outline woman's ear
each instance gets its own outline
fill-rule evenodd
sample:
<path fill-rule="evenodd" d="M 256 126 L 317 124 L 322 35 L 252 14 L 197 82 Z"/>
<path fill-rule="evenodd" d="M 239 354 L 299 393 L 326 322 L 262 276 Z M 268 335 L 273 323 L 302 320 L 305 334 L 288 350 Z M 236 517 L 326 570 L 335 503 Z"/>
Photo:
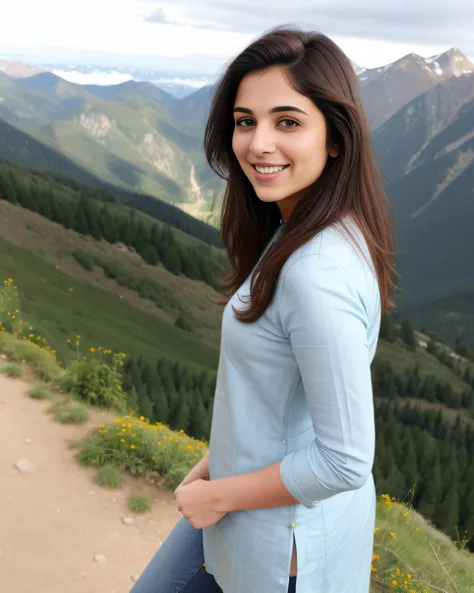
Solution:
<path fill-rule="evenodd" d="M 328 152 L 329 156 L 333 157 L 334 158 L 338 156 L 339 154 L 339 147 L 336 145 L 334 145 L 329 147 Z"/>

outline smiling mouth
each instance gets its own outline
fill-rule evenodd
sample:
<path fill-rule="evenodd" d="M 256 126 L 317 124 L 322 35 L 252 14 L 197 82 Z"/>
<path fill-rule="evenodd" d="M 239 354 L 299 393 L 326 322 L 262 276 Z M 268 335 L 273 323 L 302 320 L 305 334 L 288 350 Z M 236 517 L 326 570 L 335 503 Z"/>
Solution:
<path fill-rule="evenodd" d="M 272 174 L 277 173 L 289 167 L 289 165 L 271 166 L 264 166 L 252 165 L 252 166 L 258 173 L 263 174 Z"/>

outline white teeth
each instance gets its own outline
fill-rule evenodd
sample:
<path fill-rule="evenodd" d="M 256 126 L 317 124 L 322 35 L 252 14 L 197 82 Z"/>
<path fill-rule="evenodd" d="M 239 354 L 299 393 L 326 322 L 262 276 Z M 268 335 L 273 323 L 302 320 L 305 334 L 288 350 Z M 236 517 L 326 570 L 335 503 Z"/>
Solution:
<path fill-rule="evenodd" d="M 255 169 L 260 173 L 266 174 L 279 172 L 280 171 L 286 167 L 284 166 L 275 166 L 269 167 L 255 166 Z"/>

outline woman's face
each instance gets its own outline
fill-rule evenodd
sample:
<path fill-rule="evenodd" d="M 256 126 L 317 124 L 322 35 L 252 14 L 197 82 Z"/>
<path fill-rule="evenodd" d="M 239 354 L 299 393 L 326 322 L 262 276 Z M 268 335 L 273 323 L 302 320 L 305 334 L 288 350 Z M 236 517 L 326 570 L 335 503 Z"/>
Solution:
<path fill-rule="evenodd" d="M 242 80 L 239 86 L 234 106 L 234 120 L 235 124 L 232 144 L 233 150 L 240 165 L 253 186 L 259 199 L 266 202 L 277 202 L 284 218 L 287 219 L 301 196 L 301 192 L 315 181 L 321 174 L 328 158 L 326 121 L 322 113 L 309 98 L 300 94 L 289 85 L 280 67 L 273 67 L 266 70 L 247 74 Z M 330 156 L 337 156 L 337 148 L 329 149 Z"/>

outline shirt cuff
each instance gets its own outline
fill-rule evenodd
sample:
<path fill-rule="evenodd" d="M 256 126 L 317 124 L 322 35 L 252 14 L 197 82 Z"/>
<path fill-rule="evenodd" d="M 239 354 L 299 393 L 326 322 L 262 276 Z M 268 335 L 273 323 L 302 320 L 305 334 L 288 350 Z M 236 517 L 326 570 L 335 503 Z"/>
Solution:
<path fill-rule="evenodd" d="M 312 499 L 300 489 L 300 484 L 302 485 L 308 481 L 308 473 L 312 471 L 305 462 L 304 464 L 304 458 L 306 454 L 305 449 L 292 452 L 284 457 L 280 465 L 280 476 L 286 488 L 297 501 L 307 508 L 313 508 L 319 502 Z"/>

